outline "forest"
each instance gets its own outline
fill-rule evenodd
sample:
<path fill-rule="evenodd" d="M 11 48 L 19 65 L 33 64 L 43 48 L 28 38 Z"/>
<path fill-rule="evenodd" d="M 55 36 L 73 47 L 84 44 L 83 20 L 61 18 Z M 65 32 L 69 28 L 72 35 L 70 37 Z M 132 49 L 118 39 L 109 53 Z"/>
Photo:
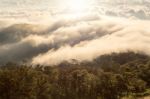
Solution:
<path fill-rule="evenodd" d="M 86 61 L 82 62 L 78 62 L 74 59 L 70 62 L 65 61 L 57 66 L 44 66 L 38 65 L 34 66 L 23 63 L 19 64 L 11 62 L 0 66 L 0 99 L 137 99 L 141 97 L 148 96 L 150 95 L 150 57 L 142 53 L 127 52 L 123 53 L 115 53 L 103 55 L 97 58 L 90 62 Z"/>

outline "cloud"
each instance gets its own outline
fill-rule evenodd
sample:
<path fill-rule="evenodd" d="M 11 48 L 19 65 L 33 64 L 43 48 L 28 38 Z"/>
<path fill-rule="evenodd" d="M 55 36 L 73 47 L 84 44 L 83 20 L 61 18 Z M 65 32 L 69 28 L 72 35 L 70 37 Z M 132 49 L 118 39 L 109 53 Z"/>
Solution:
<path fill-rule="evenodd" d="M 99 36 L 96 38 L 90 40 L 84 41 L 84 40 L 78 43 L 74 46 L 68 46 L 70 45 L 63 46 L 60 48 L 56 50 L 50 49 L 47 53 L 41 54 L 34 58 L 33 59 L 32 63 L 35 64 L 54 65 L 56 65 L 64 61 L 70 61 L 73 59 L 75 59 L 79 61 L 91 61 L 101 55 L 110 53 L 115 52 L 122 52 L 131 51 L 143 53 L 150 55 L 149 47 L 150 41 L 150 32 L 148 29 L 148 24 L 150 24 L 150 22 L 140 22 L 135 21 L 137 22 L 126 22 L 129 23 L 118 28 L 118 23 L 112 25 L 112 23 L 106 23 L 108 24 L 103 27 L 98 25 L 93 25 L 93 27 L 97 26 L 105 30 L 106 31 L 111 31 L 111 33 L 109 33 L 103 36 Z M 112 28 L 117 28 L 116 30 L 112 31 L 111 30 L 110 26 L 114 27 Z"/>
<path fill-rule="evenodd" d="M 74 46 L 80 43 L 86 41 L 84 42 L 89 41 L 97 38 L 102 37 L 105 35 L 113 33 L 113 32 L 118 30 L 122 27 L 118 26 L 114 26 L 114 23 L 109 24 L 108 25 L 106 21 L 101 20 L 101 18 L 93 19 L 97 16 L 88 16 L 88 19 L 86 16 L 84 20 L 80 21 L 83 17 L 81 19 L 79 18 L 69 21 L 71 19 L 60 20 L 55 21 L 53 24 L 43 27 L 37 25 L 29 24 L 14 24 L 5 28 L 1 29 L 0 34 L 1 35 L 0 44 L 1 48 L 0 49 L 0 62 L 3 63 L 10 61 L 16 61 L 16 62 L 24 60 L 32 60 L 32 58 L 38 56 L 39 54 L 43 54 L 47 52 L 52 49 L 55 50 L 67 45 L 70 46 Z M 105 29 L 105 27 L 109 27 L 111 29 L 109 30 Z M 99 21 L 99 22 L 96 21 L 100 20 Z"/>
<path fill-rule="evenodd" d="M 60 12 L 52 13 L 54 11 L 45 12 L 41 14 L 43 11 L 41 10 L 30 12 L 23 10 L 21 16 L 15 9 L 16 13 L 12 18 L 10 13 L 7 13 L 8 17 L 6 18 L 0 18 L 3 21 L 0 21 L 0 63 L 6 63 L 10 61 L 19 62 L 26 60 L 30 63 L 36 65 L 34 64 L 49 65 L 54 65 L 59 64 L 64 61 L 70 61 L 74 59 L 78 60 L 79 62 L 84 61 L 91 61 L 101 55 L 110 53 L 115 52 L 122 52 L 131 51 L 144 53 L 150 55 L 149 47 L 150 43 L 150 30 L 148 29 L 150 24 L 149 18 L 150 16 L 149 11 L 150 9 L 146 6 L 142 5 L 137 7 L 135 5 L 124 8 L 122 4 L 115 7 L 109 4 L 103 5 L 102 6 L 96 7 L 85 13 L 74 14 L 61 11 Z M 15 20 L 19 15 L 19 19 Z M 7 15 L 5 13 L 3 16 Z M 10 19 L 11 21 L 7 20 Z"/>

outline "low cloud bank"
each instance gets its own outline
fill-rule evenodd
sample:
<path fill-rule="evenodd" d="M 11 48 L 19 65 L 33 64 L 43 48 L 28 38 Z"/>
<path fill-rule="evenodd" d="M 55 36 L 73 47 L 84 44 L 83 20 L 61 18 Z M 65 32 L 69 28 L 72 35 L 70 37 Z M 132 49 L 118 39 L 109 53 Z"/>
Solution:
<path fill-rule="evenodd" d="M 95 35 L 93 39 L 80 41 L 80 42 L 73 46 L 68 45 L 60 46 L 62 47 L 56 50 L 52 49 L 47 52 L 48 53 L 41 54 L 33 58 L 33 59 L 32 63 L 35 64 L 54 65 L 56 65 L 64 61 L 70 61 L 73 59 L 80 61 L 91 61 L 96 58 L 100 56 L 100 55 L 107 54 L 114 52 L 118 53 L 121 52 L 133 51 L 136 52 L 144 53 L 148 55 L 150 55 L 150 50 L 149 52 L 150 46 L 149 48 L 150 42 L 150 31 L 148 28 L 148 24 L 150 24 L 150 22 L 126 22 L 129 24 L 125 24 L 121 25 L 120 23 L 115 23 L 108 21 L 111 23 L 107 23 L 107 26 L 104 22 L 102 26 L 98 25 L 93 25 L 93 27 L 97 26 L 103 30 L 97 32 L 106 34 L 102 36 Z M 97 21 L 97 23 L 101 23 L 101 21 Z"/>
<path fill-rule="evenodd" d="M 27 61 L 32 64 L 51 65 L 56 65 L 64 61 L 71 61 L 73 58 L 79 61 L 91 61 L 101 55 L 110 53 L 115 52 L 124 52 L 128 51 L 141 52 L 149 55 L 150 51 L 149 52 L 150 38 L 150 32 L 149 28 L 150 22 L 142 20 L 135 20 L 120 18 L 108 17 L 98 14 L 94 14 L 92 15 L 90 14 L 85 16 L 73 18 L 74 17 L 68 18 L 63 18 L 54 20 L 49 22 L 49 24 L 42 24 L 20 23 L 16 23 L 8 25 L 2 24 L 0 30 L 0 63 L 5 63 L 10 61 L 19 62 L 23 61 Z"/>

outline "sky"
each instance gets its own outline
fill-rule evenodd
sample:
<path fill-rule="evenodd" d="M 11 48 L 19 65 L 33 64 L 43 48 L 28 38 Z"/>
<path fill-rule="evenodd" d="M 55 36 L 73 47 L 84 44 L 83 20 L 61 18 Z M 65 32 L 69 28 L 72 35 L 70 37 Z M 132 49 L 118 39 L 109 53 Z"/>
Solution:
<path fill-rule="evenodd" d="M 37 21 L 39 17 L 49 17 L 53 15 L 64 14 L 76 14 L 76 15 L 80 13 L 81 14 L 85 14 L 93 12 L 95 13 L 99 13 L 105 15 L 107 14 L 113 16 L 126 17 L 130 17 L 144 19 L 149 19 L 149 15 L 150 9 L 149 5 L 150 3 L 148 0 L 0 0 L 0 18 L 11 19 L 17 19 L 33 21 L 32 17 L 37 16 L 38 16 L 36 21 Z"/>
<path fill-rule="evenodd" d="M 150 24 L 150 2 L 147 0 L 84 0 L 0 0 L 0 64 L 11 62 L 21 62 L 26 61 L 30 64 L 37 65 L 35 64 L 46 65 L 56 65 L 66 61 L 70 62 L 75 59 L 79 62 L 87 61 L 91 61 L 102 55 L 106 54 L 110 54 L 114 52 L 118 53 L 132 51 L 138 53 L 142 53 L 150 55 L 150 32 L 149 28 Z"/>

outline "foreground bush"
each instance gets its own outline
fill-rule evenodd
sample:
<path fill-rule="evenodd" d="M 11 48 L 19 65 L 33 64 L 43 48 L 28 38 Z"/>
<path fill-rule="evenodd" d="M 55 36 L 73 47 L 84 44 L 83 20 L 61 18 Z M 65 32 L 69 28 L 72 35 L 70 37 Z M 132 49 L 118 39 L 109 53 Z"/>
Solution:
<path fill-rule="evenodd" d="M 150 87 L 150 80 L 149 82 L 150 74 L 150 60 L 148 56 L 133 54 L 135 53 L 128 53 L 124 54 L 115 54 L 102 56 L 98 59 L 94 60 L 92 63 L 85 62 L 78 64 L 64 63 L 54 67 L 48 66 L 37 66 L 31 67 L 33 66 L 19 65 L 11 63 L 0 67 L 0 99 L 120 99 L 125 96 L 130 96 L 134 97 L 139 96 L 149 95 L 148 91 L 147 91 Z M 122 60 L 119 58 L 125 59 L 127 60 Z M 129 59 L 125 58 L 129 56 Z"/>

